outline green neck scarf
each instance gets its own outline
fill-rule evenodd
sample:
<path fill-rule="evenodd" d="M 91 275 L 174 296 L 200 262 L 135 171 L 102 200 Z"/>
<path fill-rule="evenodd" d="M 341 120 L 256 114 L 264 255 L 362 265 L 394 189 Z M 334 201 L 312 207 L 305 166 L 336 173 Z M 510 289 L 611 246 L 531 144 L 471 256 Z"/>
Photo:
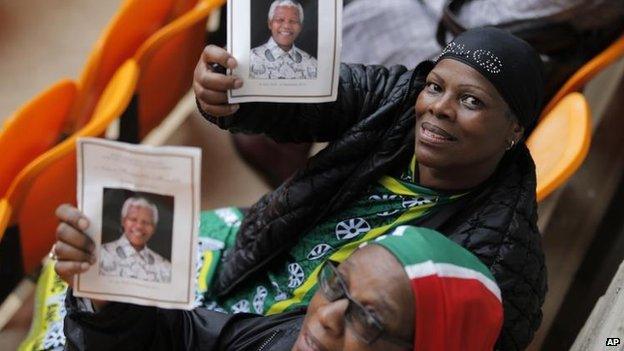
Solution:
<path fill-rule="evenodd" d="M 282 263 L 269 267 L 262 273 L 252 278 L 226 297 L 209 301 L 208 306 L 214 309 L 235 313 L 240 312 L 249 312 L 261 314 L 275 314 L 303 306 L 307 306 L 316 289 L 318 271 L 322 263 L 328 259 L 341 262 L 350 256 L 361 244 L 372 240 L 403 224 L 411 223 L 465 194 L 449 195 L 430 190 L 414 183 L 415 159 L 409 165 L 399 176 L 384 176 L 366 190 L 352 205 L 337 213 L 331 215 L 308 232 L 301 235 L 299 241 L 281 259 Z M 214 237 L 215 227 L 226 228 L 223 222 L 210 225 Z M 221 252 L 212 252 L 212 262 L 217 262 Z M 234 240 L 230 236 L 226 241 L 226 250 Z M 209 282 L 213 274 L 207 274 L 205 281 Z M 215 269 L 205 268 L 206 273 Z M 230 233 L 235 235 L 237 228 Z M 204 230 L 203 226 L 201 232 L 209 234 Z"/>

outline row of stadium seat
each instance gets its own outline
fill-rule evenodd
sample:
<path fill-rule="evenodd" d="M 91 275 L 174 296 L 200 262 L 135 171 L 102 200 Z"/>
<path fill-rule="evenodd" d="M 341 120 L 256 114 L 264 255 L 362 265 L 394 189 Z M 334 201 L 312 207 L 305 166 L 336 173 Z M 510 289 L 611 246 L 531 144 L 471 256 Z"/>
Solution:
<path fill-rule="evenodd" d="M 124 141 L 137 142 L 164 119 L 191 86 L 194 67 L 205 42 L 207 18 L 212 11 L 222 6 L 225 0 L 125 0 L 97 42 L 78 81 L 63 80 L 55 84 L 26 104 L 6 121 L 0 133 L 0 145 L 4 158 L 0 166 L 0 240 L 7 231 L 18 232 L 22 267 L 3 267 L 2 271 L 31 272 L 36 269 L 49 250 L 55 237 L 55 229 L 58 223 L 54 216 L 54 209 L 61 203 L 75 203 L 76 182 L 75 145 L 76 138 L 84 136 L 101 136 L 112 122 L 121 117 L 126 125 L 134 126 L 134 135 L 125 134 Z M 0 256 L 0 262 L 7 262 Z"/>

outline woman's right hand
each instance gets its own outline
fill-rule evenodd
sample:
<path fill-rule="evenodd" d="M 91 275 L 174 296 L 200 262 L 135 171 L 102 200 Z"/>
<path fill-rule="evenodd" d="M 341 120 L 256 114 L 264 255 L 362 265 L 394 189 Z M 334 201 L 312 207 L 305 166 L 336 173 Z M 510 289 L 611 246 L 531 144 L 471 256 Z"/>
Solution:
<path fill-rule="evenodd" d="M 57 274 L 70 286 L 71 285 L 75 274 L 84 273 L 97 261 L 95 255 L 95 245 L 91 238 L 85 232 L 89 226 L 89 221 L 80 210 L 69 204 L 62 204 L 56 210 L 56 215 L 60 221 L 56 231 L 57 240 L 53 246 L 53 253 L 56 257 L 56 262 L 54 267 Z M 91 299 L 91 301 L 95 310 L 97 311 L 103 308 L 109 301 Z"/>
<path fill-rule="evenodd" d="M 56 215 L 60 221 L 56 231 L 56 236 L 57 240 L 53 247 L 53 253 L 56 257 L 55 270 L 58 275 L 67 283 L 71 286 L 74 275 L 85 272 L 97 261 L 94 253 L 95 245 L 91 239 L 85 232 L 89 225 L 89 221 L 80 210 L 68 204 L 62 204 L 56 210 Z"/>
<path fill-rule="evenodd" d="M 195 69 L 194 74 L 193 88 L 201 109 L 211 115 L 218 117 L 227 116 L 236 112 L 239 108 L 239 104 L 228 104 L 227 94 L 227 90 L 240 88 L 243 84 L 242 79 L 233 75 L 227 75 L 215 71 L 214 66 L 216 64 L 226 68 L 233 69 L 237 66 L 236 60 L 223 48 L 213 45 L 208 45 L 204 49 Z"/>

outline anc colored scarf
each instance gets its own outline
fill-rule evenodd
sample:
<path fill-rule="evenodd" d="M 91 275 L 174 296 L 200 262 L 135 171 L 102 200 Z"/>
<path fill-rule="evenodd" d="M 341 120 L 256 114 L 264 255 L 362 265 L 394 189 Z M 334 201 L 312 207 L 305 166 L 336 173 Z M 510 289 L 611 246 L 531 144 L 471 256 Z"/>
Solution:
<path fill-rule="evenodd" d="M 363 243 L 372 240 L 402 224 L 408 223 L 429 213 L 463 195 L 445 195 L 420 186 L 414 183 L 415 159 L 399 177 L 384 176 L 377 183 L 369 187 L 353 205 L 327 218 L 310 231 L 302 235 L 296 245 L 280 259 L 281 263 L 268 267 L 263 272 L 252 277 L 237 290 L 223 298 L 211 301 L 209 296 L 206 304 L 208 308 L 232 313 L 247 312 L 271 315 L 307 305 L 316 291 L 318 270 L 326 259 L 342 262 Z M 233 245 L 242 215 L 238 209 L 230 208 L 202 214 L 201 234 L 225 242 L 225 252 Z M 202 270 L 205 283 L 200 289 L 205 292 L 216 268 L 223 250 L 206 252 Z"/>

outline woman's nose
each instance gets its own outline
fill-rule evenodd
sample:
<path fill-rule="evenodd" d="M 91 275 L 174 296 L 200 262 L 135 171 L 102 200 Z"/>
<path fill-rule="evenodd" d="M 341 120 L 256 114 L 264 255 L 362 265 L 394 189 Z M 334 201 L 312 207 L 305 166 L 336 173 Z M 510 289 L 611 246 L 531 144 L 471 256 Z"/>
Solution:
<path fill-rule="evenodd" d="M 456 115 L 455 105 L 451 95 L 449 94 L 443 94 L 439 96 L 429 105 L 430 113 L 438 118 L 442 118 L 454 120 Z"/>
<path fill-rule="evenodd" d="M 328 303 L 317 310 L 319 322 L 325 329 L 329 333 L 335 337 L 343 336 L 345 324 L 345 315 L 348 305 L 348 299 L 340 299 L 335 301 Z"/>

